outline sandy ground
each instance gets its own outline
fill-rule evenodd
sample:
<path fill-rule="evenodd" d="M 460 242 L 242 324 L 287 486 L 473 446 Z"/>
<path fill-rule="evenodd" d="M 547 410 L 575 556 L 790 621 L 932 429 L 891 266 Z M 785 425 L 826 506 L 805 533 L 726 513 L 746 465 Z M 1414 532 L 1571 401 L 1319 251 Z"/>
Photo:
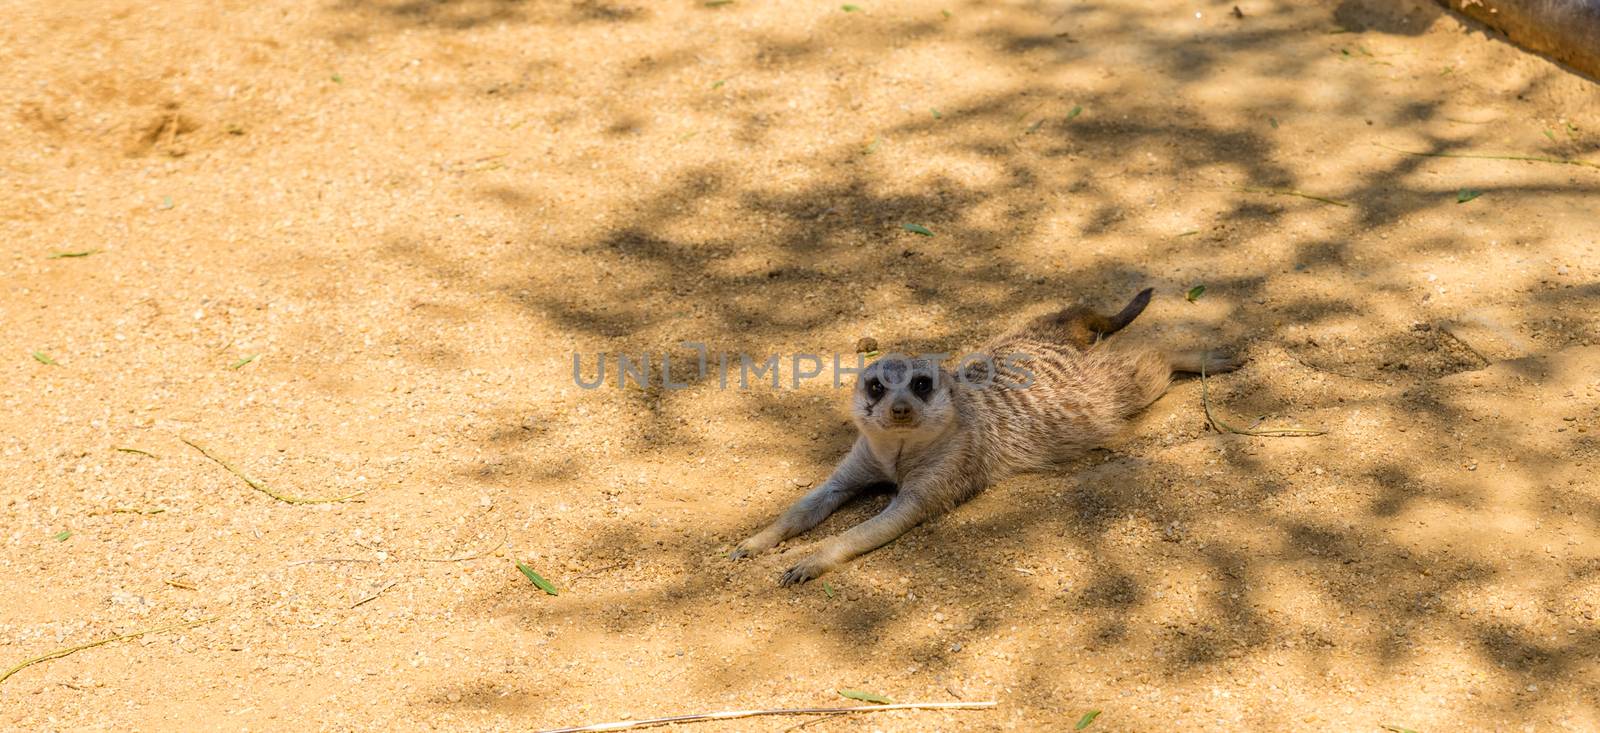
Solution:
<path fill-rule="evenodd" d="M 1058 730 L 1099 709 L 1091 730 L 1600 731 L 1600 169 L 1547 163 L 1415 156 L 1394 150 L 1600 159 L 1600 88 L 1418 1 L 1300 3 L 1140 1 L 763 3 L 506 0 L 319 0 L 305 3 L 4 0 L 0 39 L 0 668 L 63 647 L 186 620 L 218 620 L 95 648 L 24 669 L 0 685 L 0 728 L 12 730 L 515 730 L 718 709 L 848 704 L 835 689 L 863 688 L 900 700 L 998 700 L 993 711 L 886 713 L 816 721 L 807 731 Z M 1028 315 L 1072 301 L 1116 305 L 1145 285 L 1159 297 L 1126 338 L 1239 347 L 1250 364 L 1212 382 L 1212 399 L 1230 422 L 1323 427 L 1323 438 L 1254 438 L 1208 431 L 1196 382 L 1177 383 L 1121 443 L 1054 471 L 1008 481 L 818 583 L 783 590 L 777 576 L 812 543 L 872 514 L 883 498 L 858 503 L 777 553 L 737 563 L 724 555 L 827 472 L 851 441 L 845 392 L 817 379 L 795 388 L 577 389 L 571 355 L 687 353 L 682 340 L 735 354 L 849 353 L 862 335 L 898 350 L 959 351 Z M 289 505 L 257 491 L 180 440 L 185 437 L 284 495 L 359 498 L 335 504 Z M 694 731 L 786 731 L 800 719 L 685 725 Z M 516 569 L 521 559 L 562 591 L 540 594 Z"/>

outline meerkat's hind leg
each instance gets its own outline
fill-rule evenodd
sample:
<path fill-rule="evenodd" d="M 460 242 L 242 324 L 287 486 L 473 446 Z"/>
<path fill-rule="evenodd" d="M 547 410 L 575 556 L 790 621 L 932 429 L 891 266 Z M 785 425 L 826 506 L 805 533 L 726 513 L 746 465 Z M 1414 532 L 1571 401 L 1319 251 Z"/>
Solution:
<path fill-rule="evenodd" d="M 1229 372 L 1238 369 L 1246 361 L 1243 357 L 1226 350 L 1198 350 L 1192 351 L 1169 352 L 1167 356 L 1173 372 L 1178 372 L 1199 374 L 1203 370 L 1206 375 Z"/>

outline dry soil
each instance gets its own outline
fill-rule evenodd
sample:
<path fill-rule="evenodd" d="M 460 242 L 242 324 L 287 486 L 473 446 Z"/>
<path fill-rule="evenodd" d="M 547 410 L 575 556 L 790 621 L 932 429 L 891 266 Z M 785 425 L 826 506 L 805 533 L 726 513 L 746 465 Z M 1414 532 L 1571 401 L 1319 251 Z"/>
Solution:
<path fill-rule="evenodd" d="M 836 689 L 863 688 L 900 700 L 998 700 L 993 711 L 886 713 L 816 721 L 808 731 L 1059 730 L 1100 709 L 1090 730 L 1600 731 L 1600 252 L 1600 167 L 1403 153 L 1600 159 L 1600 87 L 1423 2 L 1153 2 L 1144 0 L 771 2 L 482 0 L 4 0 L 0 19 L 0 667 L 75 644 L 215 614 L 210 623 L 101 646 L 23 669 L 0 685 L 0 728 L 12 730 L 518 730 L 706 710 L 846 704 Z M 572 354 L 692 355 L 680 341 L 731 354 L 849 353 L 860 336 L 895 350 L 958 351 L 1029 315 L 1073 301 L 1114 306 L 1147 285 L 1159 298 L 1125 338 L 1238 347 L 1251 361 L 1210 385 L 1228 423 L 1320 427 L 1323 437 L 1255 438 L 1209 431 L 1195 381 L 1179 382 L 1120 442 L 1055 471 L 1012 479 L 816 584 L 779 589 L 777 576 L 812 543 L 870 515 L 885 499 L 863 501 L 773 554 L 735 563 L 725 553 L 825 474 L 851 441 L 844 391 L 823 380 L 738 391 L 701 378 L 682 390 L 574 386 Z M 300 506 L 255 490 L 185 438 L 282 495 L 351 500 Z M 786 731 L 799 718 L 682 726 L 693 731 Z M 542 594 L 515 568 L 522 560 L 561 591 Z"/>

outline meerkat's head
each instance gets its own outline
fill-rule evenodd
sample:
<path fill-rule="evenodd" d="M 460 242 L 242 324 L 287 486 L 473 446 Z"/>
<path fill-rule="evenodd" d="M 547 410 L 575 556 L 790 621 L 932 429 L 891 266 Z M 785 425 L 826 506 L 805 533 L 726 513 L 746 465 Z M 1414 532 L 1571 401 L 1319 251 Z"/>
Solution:
<path fill-rule="evenodd" d="M 955 418 L 954 378 L 932 361 L 891 356 L 873 363 L 864 370 L 857 382 L 853 397 L 853 419 L 863 432 L 894 434 L 909 438 L 921 436 L 932 437 L 942 433 Z"/>

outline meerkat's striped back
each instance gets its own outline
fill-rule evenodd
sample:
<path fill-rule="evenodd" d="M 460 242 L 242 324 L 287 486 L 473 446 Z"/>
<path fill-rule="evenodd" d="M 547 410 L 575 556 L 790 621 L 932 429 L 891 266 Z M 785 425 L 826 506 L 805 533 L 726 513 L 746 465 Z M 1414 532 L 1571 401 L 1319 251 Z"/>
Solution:
<path fill-rule="evenodd" d="M 1105 443 L 1121 431 L 1129 418 L 1160 397 L 1167 389 L 1173 369 L 1164 354 L 1151 349 L 1115 346 L 1105 339 L 1130 323 L 1147 305 L 1152 291 L 1144 290 L 1115 316 L 1104 316 L 1082 307 L 1069 308 L 1037 319 L 989 343 L 981 350 L 996 363 L 1005 363 L 1027 373 L 1029 380 L 994 379 L 987 385 L 967 389 L 962 396 L 970 409 L 965 412 L 995 459 L 992 470 L 1002 474 L 1046 465 Z"/>

